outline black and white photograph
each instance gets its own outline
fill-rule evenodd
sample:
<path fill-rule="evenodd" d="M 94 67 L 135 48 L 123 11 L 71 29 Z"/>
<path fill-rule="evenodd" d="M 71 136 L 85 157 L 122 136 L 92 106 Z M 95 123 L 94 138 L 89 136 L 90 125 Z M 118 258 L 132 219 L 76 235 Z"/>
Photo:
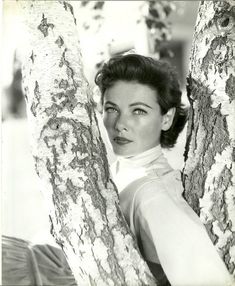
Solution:
<path fill-rule="evenodd" d="M 235 286 L 235 50 L 235 1 L 146 1 L 32 0 L 3 0 L 1 4 L 1 171 L 1 260 L 0 285 L 7 286 L 153 286 Z"/>

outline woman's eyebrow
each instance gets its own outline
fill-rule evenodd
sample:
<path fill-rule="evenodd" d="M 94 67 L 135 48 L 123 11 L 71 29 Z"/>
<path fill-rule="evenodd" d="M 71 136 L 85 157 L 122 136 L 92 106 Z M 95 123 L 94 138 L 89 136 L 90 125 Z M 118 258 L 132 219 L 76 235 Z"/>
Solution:
<path fill-rule="evenodd" d="M 141 102 L 136 102 L 129 105 L 132 106 L 130 107 L 138 105 L 142 105 L 151 109 L 152 109 L 152 107 L 145 103 Z"/>
<path fill-rule="evenodd" d="M 105 104 L 105 105 L 108 104 L 116 106 L 118 105 L 110 101 L 106 101 Z"/>

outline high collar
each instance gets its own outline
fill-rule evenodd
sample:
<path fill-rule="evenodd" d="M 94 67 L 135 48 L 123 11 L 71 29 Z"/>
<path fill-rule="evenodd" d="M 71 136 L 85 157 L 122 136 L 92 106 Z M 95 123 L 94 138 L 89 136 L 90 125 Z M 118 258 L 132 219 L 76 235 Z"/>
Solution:
<path fill-rule="evenodd" d="M 127 167 L 136 168 L 143 167 L 154 161 L 162 155 L 162 150 L 160 145 L 156 145 L 158 146 L 152 148 L 137 155 L 130 157 L 124 157 L 118 156 L 117 159 L 117 167 L 119 165 L 123 167 Z"/>
<path fill-rule="evenodd" d="M 118 157 L 116 161 L 112 166 L 111 169 L 114 181 L 117 186 L 119 191 L 121 191 L 129 184 L 135 180 L 150 174 L 159 175 L 172 169 L 164 156 L 160 145 L 159 145 L 135 156 L 126 158 L 127 157 Z"/>

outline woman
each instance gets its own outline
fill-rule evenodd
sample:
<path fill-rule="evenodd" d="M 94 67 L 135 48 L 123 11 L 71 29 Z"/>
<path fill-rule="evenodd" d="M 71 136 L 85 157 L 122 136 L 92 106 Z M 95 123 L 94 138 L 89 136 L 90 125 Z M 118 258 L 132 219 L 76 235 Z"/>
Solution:
<path fill-rule="evenodd" d="M 224 264 L 220 258 L 208 236 L 204 227 L 197 216 L 183 198 L 180 172 L 173 170 L 162 153 L 162 148 L 173 147 L 186 122 L 186 111 L 181 104 L 181 93 L 176 76 L 171 67 L 167 64 L 150 58 L 135 54 L 113 57 L 97 74 L 95 81 L 99 87 L 102 95 L 103 119 L 114 153 L 119 157 L 112 167 L 113 178 L 120 192 L 120 203 L 125 217 L 137 239 L 140 250 L 154 275 L 161 285 L 208 285 L 229 285 L 230 277 Z"/>

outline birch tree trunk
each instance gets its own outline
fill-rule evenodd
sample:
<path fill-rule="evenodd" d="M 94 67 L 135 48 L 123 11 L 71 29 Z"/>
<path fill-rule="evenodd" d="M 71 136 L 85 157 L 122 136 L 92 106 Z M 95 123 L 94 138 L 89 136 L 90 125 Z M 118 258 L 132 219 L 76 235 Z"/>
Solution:
<path fill-rule="evenodd" d="M 235 204 L 234 173 L 235 143 L 235 92 L 234 88 L 235 82 L 235 44 L 235 1 L 202 1 L 200 7 L 195 30 L 188 81 L 188 94 L 191 107 L 185 156 L 186 161 L 184 171 L 185 196 L 187 200 L 203 221 L 213 242 L 224 261 L 230 273 L 235 274 Z"/>
<path fill-rule="evenodd" d="M 42 190 L 49 207 L 53 234 L 57 242 L 61 246 L 65 253 L 78 285 L 156 285 L 155 281 L 139 252 L 137 246 L 120 210 L 118 194 L 116 188 L 110 178 L 105 148 L 99 132 L 87 82 L 84 76 L 75 19 L 71 2 L 61 1 L 22 1 L 29 35 L 29 51 L 23 63 L 23 78 L 26 94 L 27 108 L 32 150 L 35 161 L 35 167 L 42 183 Z"/>

